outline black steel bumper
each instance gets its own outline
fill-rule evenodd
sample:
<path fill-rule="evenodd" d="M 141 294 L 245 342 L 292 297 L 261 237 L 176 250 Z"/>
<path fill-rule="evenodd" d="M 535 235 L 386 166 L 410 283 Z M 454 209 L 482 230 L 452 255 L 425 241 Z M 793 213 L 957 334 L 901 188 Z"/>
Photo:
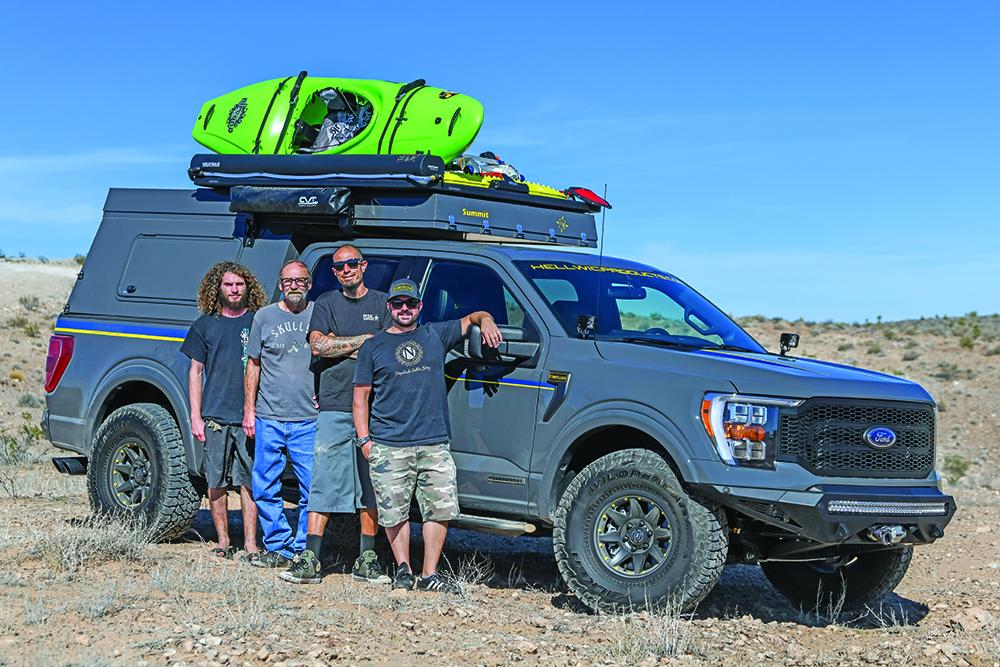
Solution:
<path fill-rule="evenodd" d="M 956 510 L 955 500 L 935 487 L 893 487 L 838 485 L 820 485 L 803 492 L 787 492 L 765 489 L 698 484 L 691 487 L 694 492 L 715 500 L 745 516 L 765 522 L 791 533 L 790 537 L 807 540 L 824 545 L 835 545 L 848 543 L 873 544 L 868 529 L 881 525 L 901 525 L 906 531 L 901 544 L 927 544 L 943 536 L 944 529 L 953 517 Z"/>

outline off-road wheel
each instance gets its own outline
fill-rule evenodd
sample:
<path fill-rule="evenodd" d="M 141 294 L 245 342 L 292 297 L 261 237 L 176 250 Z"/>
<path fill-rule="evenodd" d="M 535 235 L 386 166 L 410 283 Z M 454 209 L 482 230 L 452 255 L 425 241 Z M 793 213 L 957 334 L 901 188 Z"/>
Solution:
<path fill-rule="evenodd" d="M 182 439 L 176 423 L 167 410 L 157 404 L 139 403 L 118 408 L 106 419 L 97 432 L 87 474 L 90 504 L 94 513 L 118 516 L 152 527 L 158 539 L 167 540 L 179 537 L 188 530 L 200 506 L 200 498 L 189 476 Z"/>
<path fill-rule="evenodd" d="M 775 588 L 791 601 L 794 607 L 805 610 L 815 610 L 820 613 L 835 616 L 838 611 L 862 611 L 874 605 L 894 590 L 905 575 L 912 557 L 912 545 L 828 559 L 822 561 L 786 562 L 766 562 L 760 564 L 762 571 Z"/>
<path fill-rule="evenodd" d="M 558 568 L 570 591 L 592 609 L 614 612 L 643 607 L 691 610 L 713 589 L 725 563 L 728 541 L 726 516 L 713 501 L 687 495 L 664 459 L 650 451 L 634 449 L 611 453 L 590 464 L 573 479 L 560 499 L 555 515 L 553 542 Z"/>

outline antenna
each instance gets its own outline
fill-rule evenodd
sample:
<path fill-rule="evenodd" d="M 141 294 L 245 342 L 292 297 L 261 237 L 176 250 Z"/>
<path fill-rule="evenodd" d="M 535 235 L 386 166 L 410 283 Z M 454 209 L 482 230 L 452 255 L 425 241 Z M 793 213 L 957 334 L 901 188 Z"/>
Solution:
<path fill-rule="evenodd" d="M 601 232 L 598 240 L 599 246 L 599 261 L 598 286 L 594 311 L 594 316 L 590 317 L 585 315 L 578 316 L 578 331 L 582 337 L 587 338 L 589 334 L 592 334 L 596 340 L 596 326 L 599 319 L 599 312 L 604 279 L 603 270 L 603 253 L 605 226 L 605 219 L 607 206 L 602 206 L 602 211 Z M 607 184 L 604 185 L 604 201 L 607 202 Z"/>

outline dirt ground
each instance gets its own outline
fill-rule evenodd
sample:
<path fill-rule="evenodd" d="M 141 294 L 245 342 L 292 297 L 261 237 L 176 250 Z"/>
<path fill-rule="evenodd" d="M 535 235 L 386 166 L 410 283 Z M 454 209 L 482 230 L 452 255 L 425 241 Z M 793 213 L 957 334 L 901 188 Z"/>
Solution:
<path fill-rule="evenodd" d="M 210 555 L 215 534 L 206 504 L 186 537 L 169 544 L 148 544 L 148 536 L 113 525 L 89 524 L 84 480 L 55 473 L 48 459 L 58 454 L 34 429 L 41 419 L 46 341 L 79 269 L 74 261 L 0 260 L 0 424 L 4 447 L 31 450 L 0 470 L 0 665 L 509 665 L 993 665 L 1000 667 L 1000 479 L 988 471 L 998 451 L 1000 388 L 1000 320 L 996 315 L 866 324 L 791 322 L 751 316 L 740 322 L 771 350 L 784 330 L 802 335 L 796 354 L 883 371 L 918 381 L 938 400 L 938 464 L 960 506 L 955 519 L 937 543 L 917 549 L 907 575 L 894 594 L 864 616 L 850 615 L 831 609 L 792 609 L 755 566 L 729 566 L 711 594 L 692 615 L 638 613 L 619 617 L 591 614 L 564 591 L 547 538 L 501 538 L 454 530 L 449 535 L 445 554 L 463 590 L 458 596 L 396 591 L 353 582 L 349 570 L 353 553 L 339 553 L 320 586 L 293 586 L 273 574 Z M 239 511 L 230 511 L 230 533 L 241 534 Z"/>

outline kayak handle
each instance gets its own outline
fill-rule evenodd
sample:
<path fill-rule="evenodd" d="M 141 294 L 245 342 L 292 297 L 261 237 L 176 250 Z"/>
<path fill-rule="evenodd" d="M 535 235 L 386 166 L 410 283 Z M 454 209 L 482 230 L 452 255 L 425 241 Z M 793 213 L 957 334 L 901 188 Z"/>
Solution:
<path fill-rule="evenodd" d="M 448 137 L 452 136 L 453 129 L 459 116 L 461 111 L 461 107 L 456 109 L 453 115 L 448 128 Z"/>
<path fill-rule="evenodd" d="M 405 94 L 412 90 L 416 88 L 422 87 L 426 85 L 426 81 L 422 79 L 418 79 L 402 87 L 397 94 L 395 98 L 397 102 L 402 99 Z"/>
<path fill-rule="evenodd" d="M 203 126 L 203 130 L 207 130 L 207 126 L 214 112 L 216 104 L 213 104 L 208 111 L 205 116 Z"/>

